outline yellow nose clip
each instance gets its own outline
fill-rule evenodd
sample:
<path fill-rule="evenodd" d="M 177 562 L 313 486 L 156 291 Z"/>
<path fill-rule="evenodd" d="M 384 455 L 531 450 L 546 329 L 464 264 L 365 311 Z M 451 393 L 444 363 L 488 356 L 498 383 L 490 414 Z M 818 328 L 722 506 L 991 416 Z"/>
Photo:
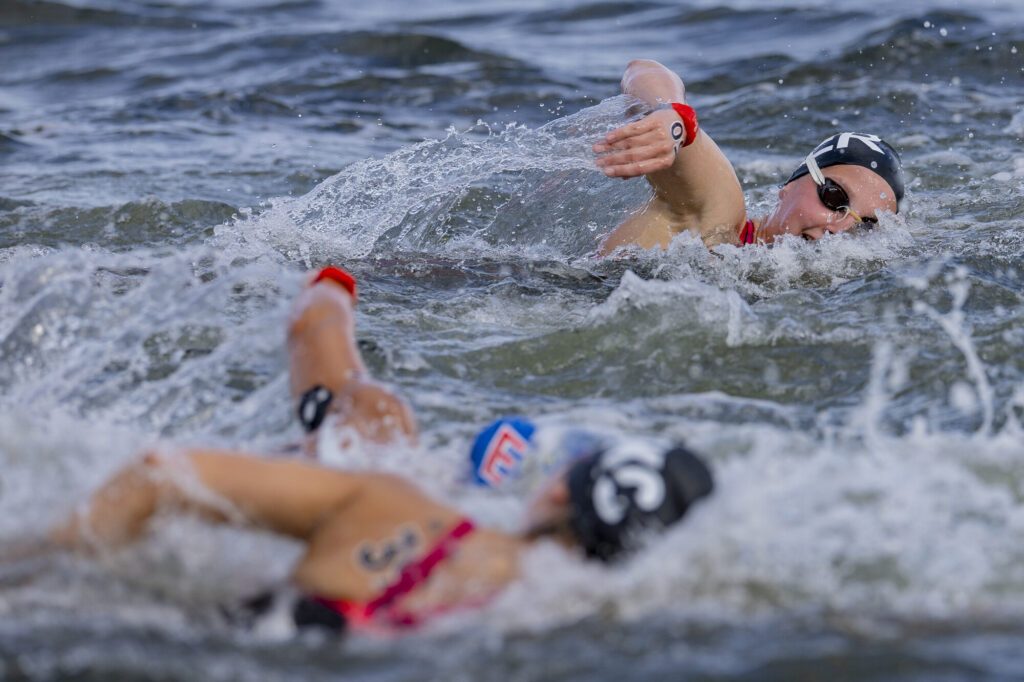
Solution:
<path fill-rule="evenodd" d="M 856 213 L 853 209 L 848 206 L 844 207 L 847 214 L 853 216 L 853 217 L 857 223 L 861 223 L 865 222 L 860 215 Z"/>

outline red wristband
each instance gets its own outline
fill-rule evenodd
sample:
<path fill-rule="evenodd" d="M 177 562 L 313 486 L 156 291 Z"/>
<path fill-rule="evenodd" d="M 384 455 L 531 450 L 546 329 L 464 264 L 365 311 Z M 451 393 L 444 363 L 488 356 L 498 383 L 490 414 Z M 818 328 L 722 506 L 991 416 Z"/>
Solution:
<path fill-rule="evenodd" d="M 695 142 L 699 129 L 696 112 L 691 106 L 673 101 L 670 106 L 682 120 L 685 130 L 685 139 L 681 145 L 683 148 Z"/>
<path fill-rule="evenodd" d="M 330 280 L 340 285 L 349 292 L 355 302 L 357 298 L 356 283 L 355 278 L 348 272 L 340 268 L 333 266 L 327 266 L 320 271 L 313 280 L 312 285 L 324 280 Z"/>

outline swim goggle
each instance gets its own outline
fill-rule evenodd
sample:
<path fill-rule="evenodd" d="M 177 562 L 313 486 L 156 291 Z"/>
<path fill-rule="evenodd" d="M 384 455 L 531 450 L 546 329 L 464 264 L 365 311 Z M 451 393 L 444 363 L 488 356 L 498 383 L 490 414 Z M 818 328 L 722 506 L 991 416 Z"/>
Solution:
<path fill-rule="evenodd" d="M 817 193 L 822 204 L 831 211 L 842 213 L 844 218 L 848 215 L 852 215 L 856 222 L 868 229 L 872 228 L 877 222 L 877 218 L 871 217 L 863 217 L 852 210 L 848 194 L 843 187 L 831 179 L 824 176 L 812 152 L 806 157 L 805 162 L 811 177 L 817 187 Z"/>

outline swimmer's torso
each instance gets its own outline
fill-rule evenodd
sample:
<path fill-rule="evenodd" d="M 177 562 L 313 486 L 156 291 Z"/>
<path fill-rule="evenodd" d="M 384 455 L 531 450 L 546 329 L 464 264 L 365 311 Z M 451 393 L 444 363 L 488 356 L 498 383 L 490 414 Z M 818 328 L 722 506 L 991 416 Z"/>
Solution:
<path fill-rule="evenodd" d="M 310 540 L 308 549 L 294 573 L 294 581 L 303 592 L 313 596 L 357 602 L 370 602 L 399 579 L 403 568 L 422 559 L 465 518 L 457 511 L 433 501 L 409 483 L 388 474 L 366 474 L 360 490 L 353 499 L 323 521 Z M 466 601 L 478 601 L 483 594 L 495 591 L 515 575 L 515 553 L 507 535 L 483 529 L 476 529 L 453 545 L 452 550 L 427 579 L 400 600 L 402 608 L 411 610 L 444 608 Z"/>

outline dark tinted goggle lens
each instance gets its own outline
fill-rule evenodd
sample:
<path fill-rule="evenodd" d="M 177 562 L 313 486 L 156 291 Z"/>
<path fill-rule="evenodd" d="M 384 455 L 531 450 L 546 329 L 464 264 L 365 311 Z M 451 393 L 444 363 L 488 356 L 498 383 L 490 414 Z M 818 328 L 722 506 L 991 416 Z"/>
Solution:
<path fill-rule="evenodd" d="M 818 185 L 817 189 L 819 197 L 824 206 L 832 211 L 842 211 L 849 206 L 849 197 L 843 188 L 837 184 L 830 178 L 826 178 L 824 184 Z"/>

